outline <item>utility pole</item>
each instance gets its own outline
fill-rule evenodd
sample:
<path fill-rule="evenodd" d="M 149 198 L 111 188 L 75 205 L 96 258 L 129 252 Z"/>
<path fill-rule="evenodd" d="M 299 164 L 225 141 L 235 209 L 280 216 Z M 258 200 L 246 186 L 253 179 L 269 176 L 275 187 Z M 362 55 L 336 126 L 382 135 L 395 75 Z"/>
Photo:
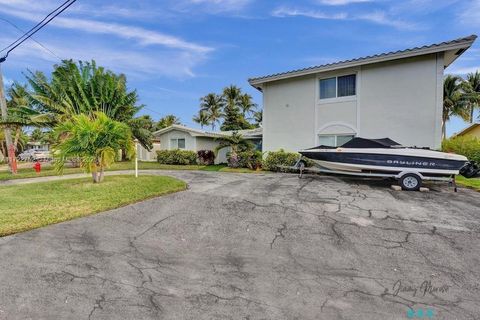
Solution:
<path fill-rule="evenodd" d="M 14 161 L 15 161 L 15 150 L 14 150 L 10 128 L 6 125 L 4 129 L 6 145 L 8 154 L 8 163 L 12 173 L 16 173 Z M 0 63 L 0 106 L 2 119 L 5 121 L 7 120 L 7 106 L 4 87 L 3 77 L 1 69 L 1 61 Z"/>

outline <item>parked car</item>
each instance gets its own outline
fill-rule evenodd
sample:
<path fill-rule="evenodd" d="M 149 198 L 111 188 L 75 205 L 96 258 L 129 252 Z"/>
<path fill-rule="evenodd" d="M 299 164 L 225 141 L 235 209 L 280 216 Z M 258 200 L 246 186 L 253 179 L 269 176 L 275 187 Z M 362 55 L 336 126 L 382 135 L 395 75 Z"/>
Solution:
<path fill-rule="evenodd" d="M 18 160 L 23 161 L 33 161 L 33 158 L 35 150 L 31 149 L 24 151 L 17 156 Z"/>
<path fill-rule="evenodd" d="M 46 150 L 35 150 L 33 154 L 33 161 L 50 161 L 52 158 L 50 151 Z"/>

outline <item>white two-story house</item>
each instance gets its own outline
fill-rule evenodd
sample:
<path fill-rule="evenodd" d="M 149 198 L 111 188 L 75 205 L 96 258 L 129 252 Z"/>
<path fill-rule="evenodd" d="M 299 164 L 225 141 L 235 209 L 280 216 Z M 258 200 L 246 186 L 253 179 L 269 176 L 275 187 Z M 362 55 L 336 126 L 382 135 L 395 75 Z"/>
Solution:
<path fill-rule="evenodd" d="M 472 45 L 477 36 L 473 35 L 451 41 L 344 61 L 249 79 L 249 83 L 263 93 L 263 151 L 275 151 L 281 149 L 294 151 L 319 145 L 338 146 L 355 136 L 367 138 L 381 138 L 388 137 L 406 146 L 440 148 L 441 138 L 444 69 L 451 64 Z"/>

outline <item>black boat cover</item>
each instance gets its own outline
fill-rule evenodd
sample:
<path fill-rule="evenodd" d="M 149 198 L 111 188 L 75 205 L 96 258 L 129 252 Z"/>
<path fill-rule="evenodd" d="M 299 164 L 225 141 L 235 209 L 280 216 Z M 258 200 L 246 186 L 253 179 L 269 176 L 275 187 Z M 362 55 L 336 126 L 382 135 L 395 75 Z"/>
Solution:
<path fill-rule="evenodd" d="M 388 138 L 376 139 L 369 139 L 356 137 L 351 140 L 338 147 L 346 148 L 383 148 L 402 147 L 400 144 Z M 308 150 L 319 149 L 336 149 L 337 147 L 325 146 L 321 145 Z"/>
<path fill-rule="evenodd" d="M 368 139 L 357 137 L 356 137 L 342 145 L 341 147 L 346 148 L 385 148 L 400 147 L 402 146 L 398 143 L 388 138 L 376 139 Z"/>

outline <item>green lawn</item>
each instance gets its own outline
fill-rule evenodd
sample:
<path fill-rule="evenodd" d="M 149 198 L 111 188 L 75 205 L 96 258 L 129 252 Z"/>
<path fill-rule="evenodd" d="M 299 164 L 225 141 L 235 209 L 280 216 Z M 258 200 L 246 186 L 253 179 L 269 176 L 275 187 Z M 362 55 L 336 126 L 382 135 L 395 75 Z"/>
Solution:
<path fill-rule="evenodd" d="M 191 170 L 214 171 L 245 173 L 251 173 L 256 171 L 244 168 L 229 168 L 225 165 L 213 165 L 209 166 L 199 165 L 168 165 L 160 164 L 157 162 L 139 162 L 139 170 L 146 170 L 152 169 L 163 170 Z M 18 169 L 18 174 L 13 175 L 8 171 L 5 165 L 0 171 L 0 181 L 15 179 L 32 178 L 37 176 L 37 175 L 32 167 Z M 108 171 L 125 170 L 134 170 L 134 162 L 117 162 L 107 169 Z M 54 176 L 58 174 L 50 164 L 43 164 L 41 173 L 38 176 Z M 64 175 L 85 172 L 80 168 L 65 168 L 63 172 Z"/>
<path fill-rule="evenodd" d="M 472 178 L 468 179 L 462 176 L 457 176 L 456 178 L 456 182 L 460 185 L 474 189 L 478 191 L 480 191 L 480 178 Z"/>
<path fill-rule="evenodd" d="M 1 200 L 0 205 L 0 236 L 3 236 L 73 219 L 119 207 L 153 197 L 186 189 L 186 183 L 170 177 L 158 176 L 144 176 L 136 178 L 129 176 L 105 176 L 105 181 L 99 184 L 93 184 L 90 178 L 74 179 L 22 185 L 6 186 L 0 187 Z"/>

